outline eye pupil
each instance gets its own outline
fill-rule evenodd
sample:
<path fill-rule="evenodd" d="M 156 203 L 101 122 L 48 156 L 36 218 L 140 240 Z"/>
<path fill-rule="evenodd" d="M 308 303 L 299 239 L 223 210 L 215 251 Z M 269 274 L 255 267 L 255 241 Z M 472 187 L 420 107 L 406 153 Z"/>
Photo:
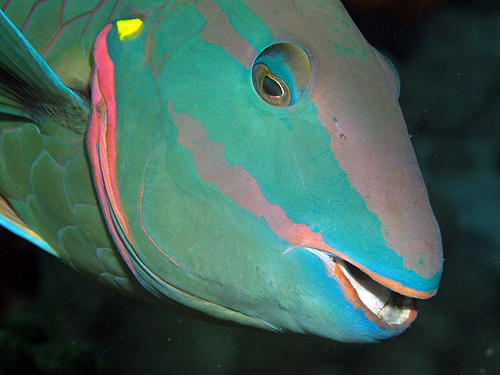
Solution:
<path fill-rule="evenodd" d="M 281 97 L 284 93 L 283 89 L 279 83 L 277 81 L 266 75 L 263 80 L 263 82 L 262 86 L 264 91 L 270 96 L 277 97 Z"/>

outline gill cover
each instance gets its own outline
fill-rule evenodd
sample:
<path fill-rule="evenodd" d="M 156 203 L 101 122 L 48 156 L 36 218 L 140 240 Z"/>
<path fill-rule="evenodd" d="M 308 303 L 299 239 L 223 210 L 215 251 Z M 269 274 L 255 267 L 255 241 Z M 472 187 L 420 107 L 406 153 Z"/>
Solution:
<path fill-rule="evenodd" d="M 399 82 L 390 65 L 363 38 L 339 2 L 307 1 L 228 2 L 216 1 L 182 2 L 172 8 L 160 7 L 148 15 L 109 24 L 98 34 L 93 53 L 95 65 L 92 81 L 92 113 L 86 141 L 99 198 L 110 231 L 127 265 L 145 288 L 161 299 L 174 301 L 212 316 L 279 331 L 307 332 L 344 341 L 371 341 L 397 335 L 417 316 L 413 298 L 428 298 L 436 292 L 442 269 L 440 236 L 397 100 Z"/>

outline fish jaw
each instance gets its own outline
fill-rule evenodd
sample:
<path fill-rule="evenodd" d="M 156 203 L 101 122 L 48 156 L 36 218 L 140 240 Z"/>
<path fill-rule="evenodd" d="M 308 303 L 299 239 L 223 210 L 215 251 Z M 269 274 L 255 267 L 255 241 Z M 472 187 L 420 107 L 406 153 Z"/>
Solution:
<path fill-rule="evenodd" d="M 358 268 L 343 260 L 328 253 L 319 250 L 308 248 L 308 250 L 319 258 L 323 262 L 328 276 L 336 281 L 342 290 L 346 300 L 356 307 L 362 309 L 367 318 L 382 327 L 404 330 L 416 319 L 417 315 L 416 302 L 415 298 L 409 297 L 392 290 L 379 283 Z"/>
<path fill-rule="evenodd" d="M 339 341 L 365 343 L 376 342 L 400 335 L 410 326 L 417 316 L 416 299 L 399 294 L 381 285 L 351 265 L 323 251 L 310 248 L 289 248 L 277 257 L 281 272 L 269 276 L 270 284 L 280 298 L 278 305 L 280 310 L 254 312 L 254 315 L 271 327 L 280 332 L 290 331 L 321 336 Z"/>

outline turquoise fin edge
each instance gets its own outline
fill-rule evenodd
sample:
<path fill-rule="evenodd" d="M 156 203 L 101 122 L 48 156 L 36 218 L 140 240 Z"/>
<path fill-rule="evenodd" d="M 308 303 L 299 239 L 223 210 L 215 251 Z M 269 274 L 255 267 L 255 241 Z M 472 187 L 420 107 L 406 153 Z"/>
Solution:
<path fill-rule="evenodd" d="M 28 227 L 26 225 L 15 213 L 5 200 L 4 198 L 0 196 L 0 225 L 4 227 L 15 234 L 25 239 L 44 250 L 53 255 L 59 258 L 58 254 L 52 249 L 48 243 L 44 241 L 41 237 Z"/>

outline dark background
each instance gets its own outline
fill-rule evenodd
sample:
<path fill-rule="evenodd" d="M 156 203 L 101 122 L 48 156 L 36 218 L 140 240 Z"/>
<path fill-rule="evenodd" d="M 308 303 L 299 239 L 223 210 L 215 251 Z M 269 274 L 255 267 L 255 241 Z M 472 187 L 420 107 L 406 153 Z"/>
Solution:
<path fill-rule="evenodd" d="M 320 375 L 379 374 L 431 375 L 438 374 L 500 374 L 500 105 L 500 0 L 461 1 L 405 0 L 349 0 L 344 3 L 367 39 L 391 59 L 398 69 L 402 82 L 401 103 L 436 215 L 441 226 L 445 251 L 445 270 L 437 297 L 419 303 L 419 317 L 409 330 L 397 338 L 373 345 L 349 345 L 301 335 L 281 335 L 214 325 L 193 320 L 118 295 L 88 280 L 51 256 L 3 230 L 0 234 L 0 374 L 316 374 Z"/>

